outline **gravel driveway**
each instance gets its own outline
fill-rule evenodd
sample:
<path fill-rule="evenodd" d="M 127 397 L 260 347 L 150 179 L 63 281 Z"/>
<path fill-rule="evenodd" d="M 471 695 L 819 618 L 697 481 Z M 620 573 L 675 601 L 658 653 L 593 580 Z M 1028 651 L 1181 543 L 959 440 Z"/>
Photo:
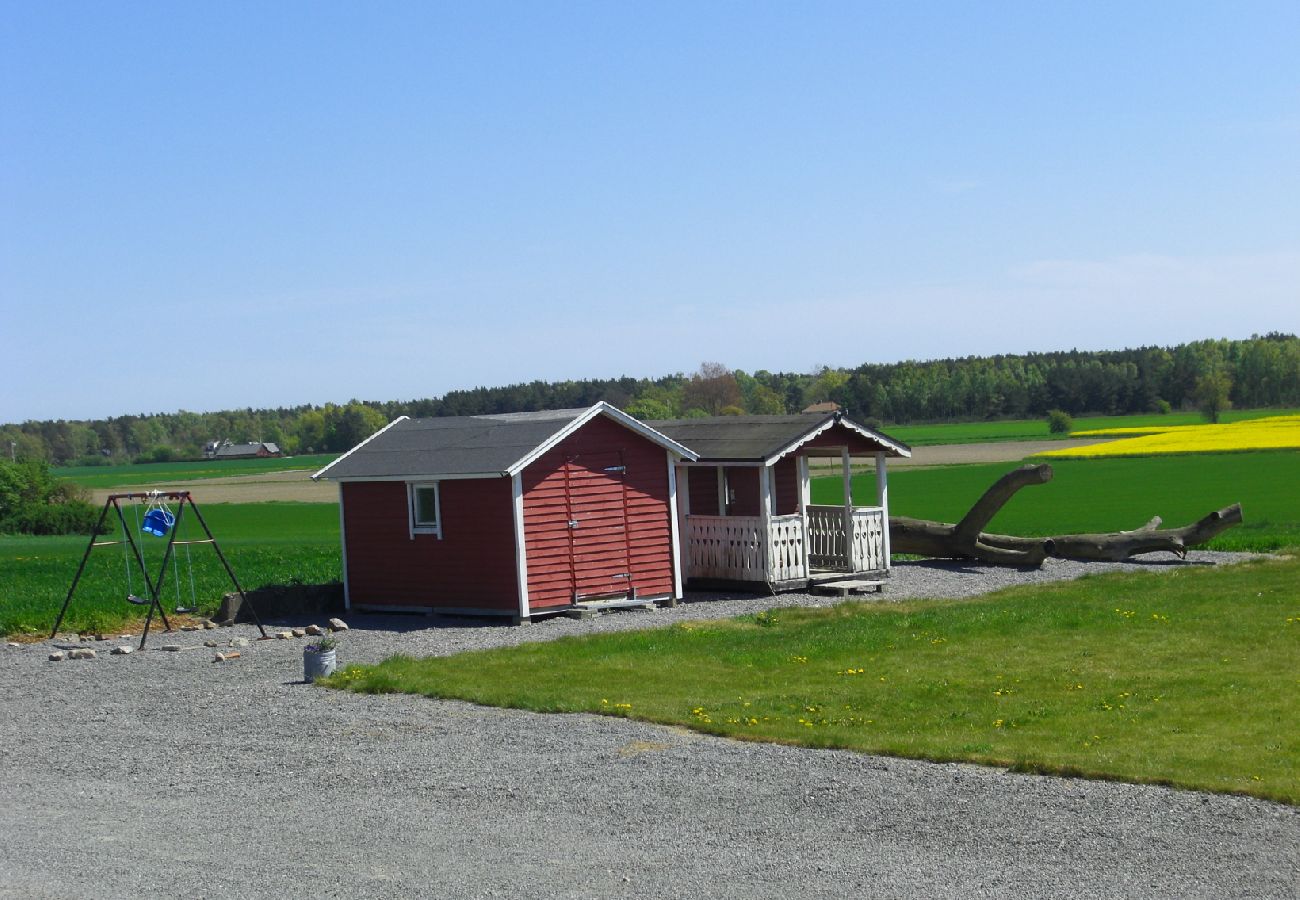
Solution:
<path fill-rule="evenodd" d="M 0 650 L 0 895 L 20 897 L 147 896 L 228 897 L 846 897 L 851 896 L 1296 897 L 1300 874 L 1300 810 L 1255 800 L 1129 785 L 1027 776 L 966 765 L 945 765 L 723 740 L 624 720 L 584 715 L 551 716 L 401 696 L 365 697 L 300 684 L 302 640 L 253 643 L 238 660 L 215 664 L 201 641 L 257 633 L 240 627 L 150 639 L 154 648 L 171 641 L 193 649 L 109 657 L 102 642 L 96 659 L 50 663 L 50 643 Z M 556 619 L 520 628 L 463 621 L 446 627 L 422 618 L 354 616 L 342 650 L 347 660 L 375 661 L 392 652 L 439 653 L 827 601 L 802 595 L 729 599 L 712 594 L 671 610 L 613 613 L 588 622 Z M 887 596 L 967 595 L 1026 580 L 1071 577 L 1085 567 L 1053 560 L 1037 573 L 920 563 L 899 565 Z M 1190 564 L 1221 562 L 1224 555 L 1196 553 Z"/>

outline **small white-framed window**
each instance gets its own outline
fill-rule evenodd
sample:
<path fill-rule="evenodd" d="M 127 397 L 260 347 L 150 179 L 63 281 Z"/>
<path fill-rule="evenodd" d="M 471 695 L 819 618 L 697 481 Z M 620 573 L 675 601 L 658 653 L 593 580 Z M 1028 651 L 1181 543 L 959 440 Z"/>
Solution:
<path fill-rule="evenodd" d="M 442 535 L 440 509 L 440 496 L 437 482 L 408 484 L 408 513 L 410 532 L 412 539 L 417 534 L 433 534 L 440 538 Z"/>

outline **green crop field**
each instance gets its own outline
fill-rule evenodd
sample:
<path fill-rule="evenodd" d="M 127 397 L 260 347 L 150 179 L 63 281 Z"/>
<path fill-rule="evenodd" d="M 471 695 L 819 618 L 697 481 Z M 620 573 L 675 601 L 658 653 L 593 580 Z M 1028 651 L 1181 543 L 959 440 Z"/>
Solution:
<path fill-rule="evenodd" d="M 1066 439 L 1070 435 L 1049 433 L 1046 419 L 1028 419 L 910 425 L 888 425 L 883 428 L 889 435 L 913 447 L 1010 441 Z M 1198 412 L 1117 416 L 1093 416 L 1074 418 L 1074 431 L 1122 427 L 1166 427 L 1204 424 L 1205 420 Z M 1225 423 L 1278 415 L 1293 415 L 1300 411 L 1260 409 L 1256 410 L 1233 410 L 1223 413 L 1220 420 Z"/>
<path fill-rule="evenodd" d="M 53 474 L 90 489 L 104 489 L 124 486 L 154 484 L 163 485 L 170 482 L 252 475 L 284 471 L 305 470 L 316 471 L 336 459 L 339 454 L 317 454 L 293 457 L 265 458 L 220 461 L 206 460 L 107 466 L 63 467 L 53 470 Z"/>
<path fill-rule="evenodd" d="M 200 509 L 245 590 L 271 584 L 331 582 L 341 578 L 338 504 L 260 503 L 256 504 L 211 504 Z M 0 536 L 0 632 L 7 634 L 48 634 L 85 550 L 88 537 L 42 537 Z M 129 573 L 123 546 L 101 547 L 93 551 L 63 627 L 68 631 L 105 631 L 131 627 L 143 618 L 144 608 L 126 603 L 127 593 L 145 594 L 139 571 Z M 165 609 L 191 605 L 192 596 L 203 614 L 212 614 L 224 593 L 233 589 L 211 546 L 197 545 L 180 549 L 164 583 Z M 139 540 L 152 576 L 156 573 L 167 541 L 140 534 Z M 177 538 L 202 538 L 188 510 Z M 131 509 L 124 510 L 133 532 L 136 526 Z M 120 530 L 101 539 L 118 540 Z"/>
<path fill-rule="evenodd" d="M 1183 526 L 1236 501 L 1242 503 L 1244 523 L 1221 534 L 1209 546 L 1214 549 L 1266 551 L 1300 545 L 1300 453 L 1291 451 L 1052 461 L 1053 481 L 1020 490 L 990 523 L 989 531 L 1033 536 L 1135 529 L 1158 514 L 1169 527 Z M 998 463 L 889 471 L 890 513 L 955 523 L 991 484 L 1020 463 Z M 843 503 L 842 481 L 838 476 L 812 480 L 813 503 Z M 853 476 L 854 501 L 867 506 L 875 501 L 875 473 Z"/>
<path fill-rule="evenodd" d="M 1161 573 L 1123 573 L 1006 591 L 969 601 L 924 601 L 895 604 L 845 603 L 830 609 L 782 609 L 716 622 L 684 621 L 666 628 L 571 638 L 437 658 L 394 657 L 376 666 L 352 666 L 328 680 L 330 686 L 365 692 L 404 692 L 540 711 L 602 713 L 673 725 L 734 738 L 939 760 L 962 760 L 1034 771 L 1168 784 L 1300 803 L 1300 611 L 1296 595 L 1300 561 L 1272 559 L 1242 565 Z"/>

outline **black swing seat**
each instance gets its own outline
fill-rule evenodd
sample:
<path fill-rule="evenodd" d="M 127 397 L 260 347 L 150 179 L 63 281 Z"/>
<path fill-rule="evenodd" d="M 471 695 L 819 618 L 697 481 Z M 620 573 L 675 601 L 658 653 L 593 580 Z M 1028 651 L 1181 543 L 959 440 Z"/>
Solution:
<path fill-rule="evenodd" d="M 127 599 L 128 602 L 135 605 L 149 605 L 151 601 L 133 594 L 128 594 Z"/>
<path fill-rule="evenodd" d="M 174 609 L 176 614 L 182 615 L 194 613 L 197 609 L 197 607 L 190 607 L 178 606 Z"/>

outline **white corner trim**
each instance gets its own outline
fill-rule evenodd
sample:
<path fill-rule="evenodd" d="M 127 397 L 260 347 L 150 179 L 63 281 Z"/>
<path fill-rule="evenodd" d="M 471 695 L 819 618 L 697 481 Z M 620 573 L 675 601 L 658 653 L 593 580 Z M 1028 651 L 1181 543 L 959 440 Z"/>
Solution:
<path fill-rule="evenodd" d="M 676 474 L 676 456 L 669 450 L 666 454 L 667 460 L 669 512 L 672 560 L 674 585 L 673 597 L 679 599 L 683 596 L 681 559 L 682 553 L 681 532 L 679 520 L 679 509 L 677 496 L 678 486 Z"/>
<path fill-rule="evenodd" d="M 344 491 L 343 484 L 339 482 L 338 487 L 341 548 L 341 562 L 345 612 L 350 612 L 352 608 L 348 575 L 348 561 L 346 523 L 344 508 Z"/>
<path fill-rule="evenodd" d="M 528 593 L 528 581 L 522 476 L 515 473 L 512 477 L 512 499 L 517 577 L 518 607 L 520 620 L 527 620 L 530 615 L 530 609 Z"/>
<path fill-rule="evenodd" d="M 507 468 L 503 474 L 514 476 L 598 415 L 606 415 L 618 423 L 684 458 L 692 460 L 698 459 L 698 455 L 670 438 L 604 401 L 600 401 L 579 415 L 568 424 Z"/>
<path fill-rule="evenodd" d="M 394 420 L 383 428 L 373 434 L 329 464 L 311 476 L 312 480 L 316 480 L 320 478 L 333 467 L 359 450 L 371 441 L 383 434 L 388 430 L 392 428 L 400 422 L 409 420 L 408 416 L 403 415 Z"/>

